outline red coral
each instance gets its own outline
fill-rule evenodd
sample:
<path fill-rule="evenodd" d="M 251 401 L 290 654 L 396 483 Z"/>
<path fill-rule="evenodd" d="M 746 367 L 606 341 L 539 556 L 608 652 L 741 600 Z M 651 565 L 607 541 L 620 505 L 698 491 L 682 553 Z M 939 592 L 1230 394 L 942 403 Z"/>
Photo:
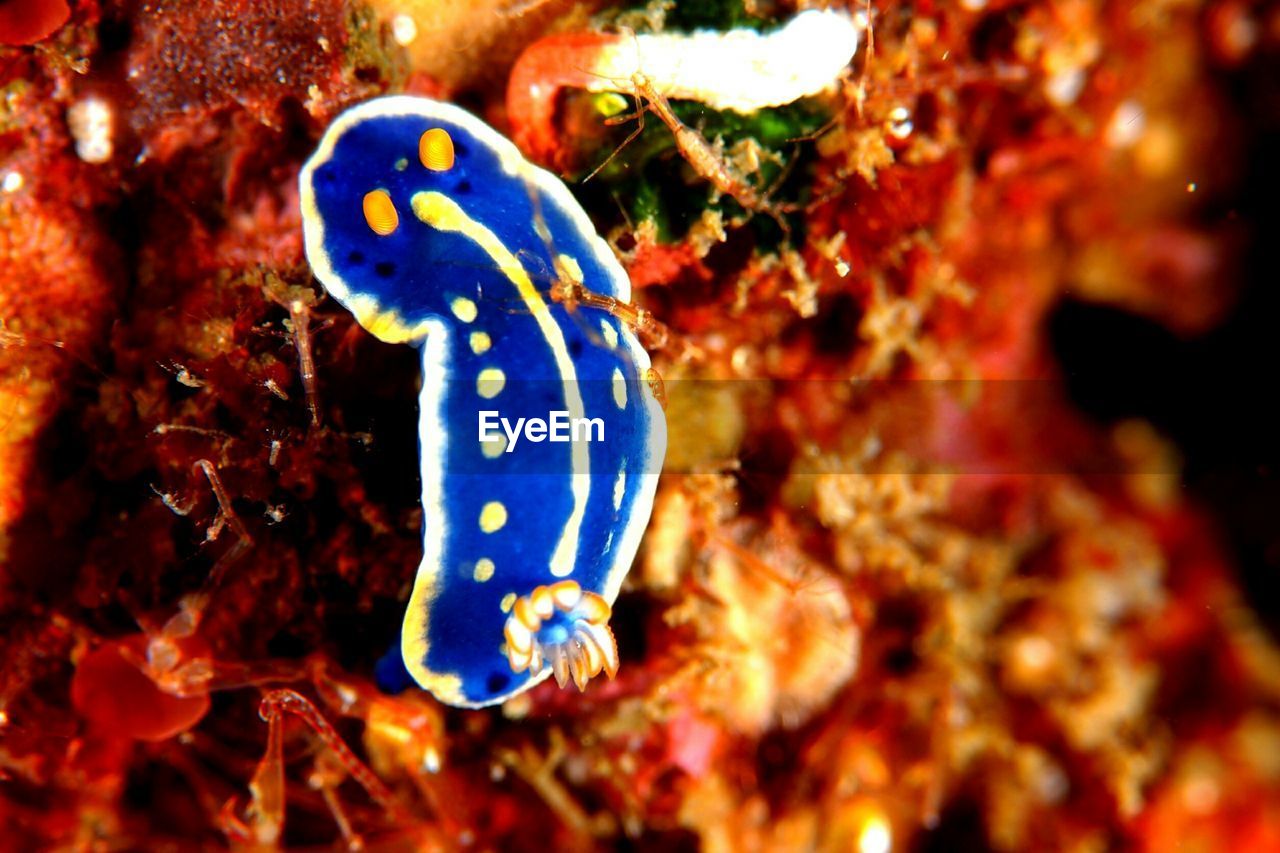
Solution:
<path fill-rule="evenodd" d="M 66 0 L 0 0 L 0 44 L 17 45 L 28 45 L 42 40 L 52 34 L 69 20 L 71 11 Z"/>

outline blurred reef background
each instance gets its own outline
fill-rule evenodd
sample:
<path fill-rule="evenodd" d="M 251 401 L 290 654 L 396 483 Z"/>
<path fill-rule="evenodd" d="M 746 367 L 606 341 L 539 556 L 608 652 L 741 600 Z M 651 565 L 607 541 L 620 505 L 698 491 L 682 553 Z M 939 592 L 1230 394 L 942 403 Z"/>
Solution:
<path fill-rule="evenodd" d="M 667 127 L 650 115 L 634 140 L 629 92 L 586 93 L 591 46 L 641 33 L 774 28 L 797 12 L 795 3 L 731 0 L 622 6 L 561 0 L 208 0 L 0 0 L 0 849 L 669 849 L 750 850 L 1280 849 L 1280 505 L 1274 416 L 1276 195 L 1280 190 L 1280 4 L 1258 0 L 875 0 L 846 10 L 865 30 L 852 63 L 824 94 L 746 116 L 673 100 L 674 112 L 776 205 L 777 216 L 753 215 L 682 159 Z M 614 614 L 622 671 L 580 693 L 547 683 L 495 710 L 447 710 L 416 689 L 389 696 L 374 685 L 379 660 L 395 640 L 420 551 L 415 352 L 375 341 L 313 281 L 303 255 L 296 175 L 325 127 L 344 107 L 390 91 L 427 95 L 464 105 L 505 133 L 531 127 L 531 91 L 553 100 L 536 155 L 563 175 L 632 274 L 636 301 L 670 332 L 653 354 L 667 390 L 670 449 L 652 520 Z"/>

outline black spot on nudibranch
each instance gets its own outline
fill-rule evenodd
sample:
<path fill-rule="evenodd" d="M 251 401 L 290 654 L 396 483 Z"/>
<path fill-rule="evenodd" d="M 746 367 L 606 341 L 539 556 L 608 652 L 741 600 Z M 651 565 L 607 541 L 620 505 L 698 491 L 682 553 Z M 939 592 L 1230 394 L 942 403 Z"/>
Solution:
<path fill-rule="evenodd" d="M 394 263 L 387 261 L 375 262 L 374 269 L 376 274 L 382 277 L 387 278 L 393 277 L 396 272 L 396 267 Z"/>
<path fill-rule="evenodd" d="M 575 338 L 567 342 L 567 347 L 571 356 L 575 359 L 581 356 L 583 348 L 582 340 Z"/>
<path fill-rule="evenodd" d="M 348 261 L 350 264 L 357 265 L 363 263 L 365 259 L 365 257 L 363 253 L 359 251 L 351 251 L 348 256 Z"/>
<path fill-rule="evenodd" d="M 505 690 L 510 682 L 510 678 L 507 674 L 496 672 L 492 672 L 488 677 L 486 681 L 486 687 L 489 692 L 496 694 Z"/>
<path fill-rule="evenodd" d="M 455 192 L 462 193 L 468 193 L 471 189 L 471 183 L 467 180 L 460 180 L 455 187 Z"/>

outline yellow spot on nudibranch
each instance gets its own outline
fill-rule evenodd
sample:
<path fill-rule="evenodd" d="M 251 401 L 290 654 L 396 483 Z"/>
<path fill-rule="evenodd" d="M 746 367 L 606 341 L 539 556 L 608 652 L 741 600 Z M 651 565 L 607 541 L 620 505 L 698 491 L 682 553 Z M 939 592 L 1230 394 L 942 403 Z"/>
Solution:
<path fill-rule="evenodd" d="M 507 613 L 512 609 L 517 598 L 516 594 L 513 592 L 509 592 L 501 599 L 500 606 L 502 612 Z"/>
<path fill-rule="evenodd" d="M 504 389 L 506 377 L 501 368 L 489 367 L 478 372 L 476 383 L 477 394 L 484 399 L 493 399 Z"/>
<path fill-rule="evenodd" d="M 485 504 L 481 511 L 479 518 L 479 526 L 484 533 L 492 533 L 501 529 L 507 521 L 507 510 L 501 502 L 492 501 Z"/>
<path fill-rule="evenodd" d="M 508 444 L 508 440 L 506 436 L 499 433 L 494 441 L 481 442 L 481 447 L 482 453 L 486 458 L 493 459 L 500 457 L 505 451 Z"/>
<path fill-rule="evenodd" d="M 494 576 L 495 570 L 495 565 L 493 561 L 487 558 L 481 558 L 476 562 L 473 573 L 473 579 L 477 582 L 483 583 L 489 580 Z"/>
<path fill-rule="evenodd" d="M 619 338 L 617 330 L 604 320 L 601 320 L 601 329 L 605 341 L 610 348 L 616 348 L 619 342 Z"/>
<path fill-rule="evenodd" d="M 454 298 L 450 303 L 450 308 L 454 315 L 462 322 L 467 323 L 474 321 L 478 313 L 477 307 L 474 301 L 466 297 L 459 296 Z"/>
<path fill-rule="evenodd" d="M 614 400 L 617 406 L 621 409 L 625 409 L 627 400 L 626 382 L 620 369 L 615 367 L 612 378 L 612 387 Z"/>
<path fill-rule="evenodd" d="M 383 189 L 376 189 L 365 194 L 362 202 L 363 214 L 368 225 L 377 235 L 384 236 L 389 235 L 397 229 L 399 220 L 398 214 L 388 192 Z"/>
<path fill-rule="evenodd" d="M 470 334 L 469 339 L 470 346 L 473 352 L 478 355 L 483 353 L 489 350 L 492 344 L 491 338 L 486 332 L 480 331 L 475 331 Z"/>
<path fill-rule="evenodd" d="M 442 128 L 431 128 L 422 134 L 419 143 L 419 152 L 420 160 L 426 168 L 432 171 L 440 172 L 449 170 L 454 164 L 455 157 L 454 144 L 448 132 Z"/>
<path fill-rule="evenodd" d="M 575 283 L 580 284 L 584 284 L 584 275 L 580 265 L 575 257 L 565 254 L 558 254 L 557 261 L 558 272 L 562 275 L 566 276 Z"/>

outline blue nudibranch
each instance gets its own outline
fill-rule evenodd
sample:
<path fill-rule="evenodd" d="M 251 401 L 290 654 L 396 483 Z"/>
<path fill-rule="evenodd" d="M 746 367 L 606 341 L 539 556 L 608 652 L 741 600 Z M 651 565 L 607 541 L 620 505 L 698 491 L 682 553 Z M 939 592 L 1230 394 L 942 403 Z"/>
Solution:
<path fill-rule="evenodd" d="M 511 142 L 461 108 L 421 98 L 394 95 L 348 109 L 330 126 L 300 177 L 306 252 L 316 276 L 368 331 L 384 341 L 418 345 L 422 362 L 419 435 L 424 549 L 402 628 L 401 651 L 408 672 L 444 703 L 471 708 L 498 703 L 555 674 L 562 685 L 571 677 L 580 686 L 603 669 L 612 676 L 619 662 L 608 618 L 649 516 L 667 437 L 664 416 L 650 384 L 650 359 L 630 329 L 605 310 L 551 299 L 548 279 L 566 276 L 589 291 L 627 302 L 631 285 L 616 258 L 561 180 L 526 161 Z M 599 419 L 602 441 L 534 442 L 532 430 L 508 449 L 505 441 L 481 441 L 480 416 L 488 410 L 511 422 L 561 412 L 569 419 Z"/>

